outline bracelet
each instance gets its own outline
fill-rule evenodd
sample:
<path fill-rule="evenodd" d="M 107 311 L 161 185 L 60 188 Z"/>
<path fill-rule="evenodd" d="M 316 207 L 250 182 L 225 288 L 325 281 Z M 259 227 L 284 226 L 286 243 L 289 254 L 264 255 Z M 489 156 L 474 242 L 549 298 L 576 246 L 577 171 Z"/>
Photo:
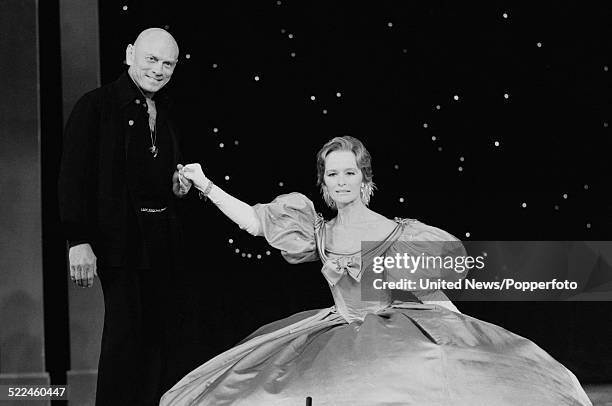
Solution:
<path fill-rule="evenodd" d="M 211 190 L 213 185 L 213 183 L 210 179 L 209 182 L 207 186 L 204 191 L 200 191 L 199 194 L 200 199 L 206 201 Z"/>

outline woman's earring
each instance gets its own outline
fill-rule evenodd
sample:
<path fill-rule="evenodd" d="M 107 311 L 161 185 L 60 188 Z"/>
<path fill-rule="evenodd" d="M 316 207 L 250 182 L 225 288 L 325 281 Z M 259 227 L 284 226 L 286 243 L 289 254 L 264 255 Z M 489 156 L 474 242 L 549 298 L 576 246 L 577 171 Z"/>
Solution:
<path fill-rule="evenodd" d="M 373 182 L 368 182 L 370 183 L 362 183 L 360 192 L 361 196 L 361 199 L 364 204 L 364 205 L 368 206 L 372 195 L 373 195 L 373 190 L 375 186 L 374 186 Z"/>

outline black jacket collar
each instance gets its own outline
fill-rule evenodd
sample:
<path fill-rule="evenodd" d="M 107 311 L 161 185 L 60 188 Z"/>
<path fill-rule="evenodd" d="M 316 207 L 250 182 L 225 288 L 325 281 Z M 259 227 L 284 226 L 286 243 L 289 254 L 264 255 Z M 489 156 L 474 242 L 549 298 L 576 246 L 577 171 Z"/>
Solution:
<path fill-rule="evenodd" d="M 119 105 L 122 108 L 140 98 L 141 103 L 146 103 L 143 96 L 129 75 L 127 70 L 121 74 L 114 84 Z M 169 107 L 170 101 L 165 87 L 156 93 L 153 98 L 158 106 L 158 103 L 162 103 L 164 107 Z"/>

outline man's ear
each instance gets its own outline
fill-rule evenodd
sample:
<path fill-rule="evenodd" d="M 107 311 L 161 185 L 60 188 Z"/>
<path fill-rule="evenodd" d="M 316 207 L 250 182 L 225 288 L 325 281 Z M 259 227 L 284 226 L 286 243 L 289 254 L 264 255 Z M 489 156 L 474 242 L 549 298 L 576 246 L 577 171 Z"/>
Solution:
<path fill-rule="evenodd" d="M 134 62 L 134 54 L 135 50 L 133 45 L 131 44 L 129 44 L 126 49 L 126 60 L 125 58 L 126 63 L 128 66 L 132 66 Z"/>

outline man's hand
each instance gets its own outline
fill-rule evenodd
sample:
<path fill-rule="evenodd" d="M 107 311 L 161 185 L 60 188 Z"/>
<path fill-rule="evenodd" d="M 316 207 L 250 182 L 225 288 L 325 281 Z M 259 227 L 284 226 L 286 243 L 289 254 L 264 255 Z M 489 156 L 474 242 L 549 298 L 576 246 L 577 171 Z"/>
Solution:
<path fill-rule="evenodd" d="M 71 280 L 77 285 L 81 287 L 93 287 L 94 278 L 98 276 L 97 274 L 96 261 L 97 259 L 89 243 L 72 246 L 69 251 L 69 259 Z"/>
<path fill-rule="evenodd" d="M 176 170 L 173 175 L 173 193 L 178 197 L 182 197 L 186 195 L 189 191 L 192 185 L 192 181 L 184 177 L 182 173 L 183 165 L 178 164 Z"/>

